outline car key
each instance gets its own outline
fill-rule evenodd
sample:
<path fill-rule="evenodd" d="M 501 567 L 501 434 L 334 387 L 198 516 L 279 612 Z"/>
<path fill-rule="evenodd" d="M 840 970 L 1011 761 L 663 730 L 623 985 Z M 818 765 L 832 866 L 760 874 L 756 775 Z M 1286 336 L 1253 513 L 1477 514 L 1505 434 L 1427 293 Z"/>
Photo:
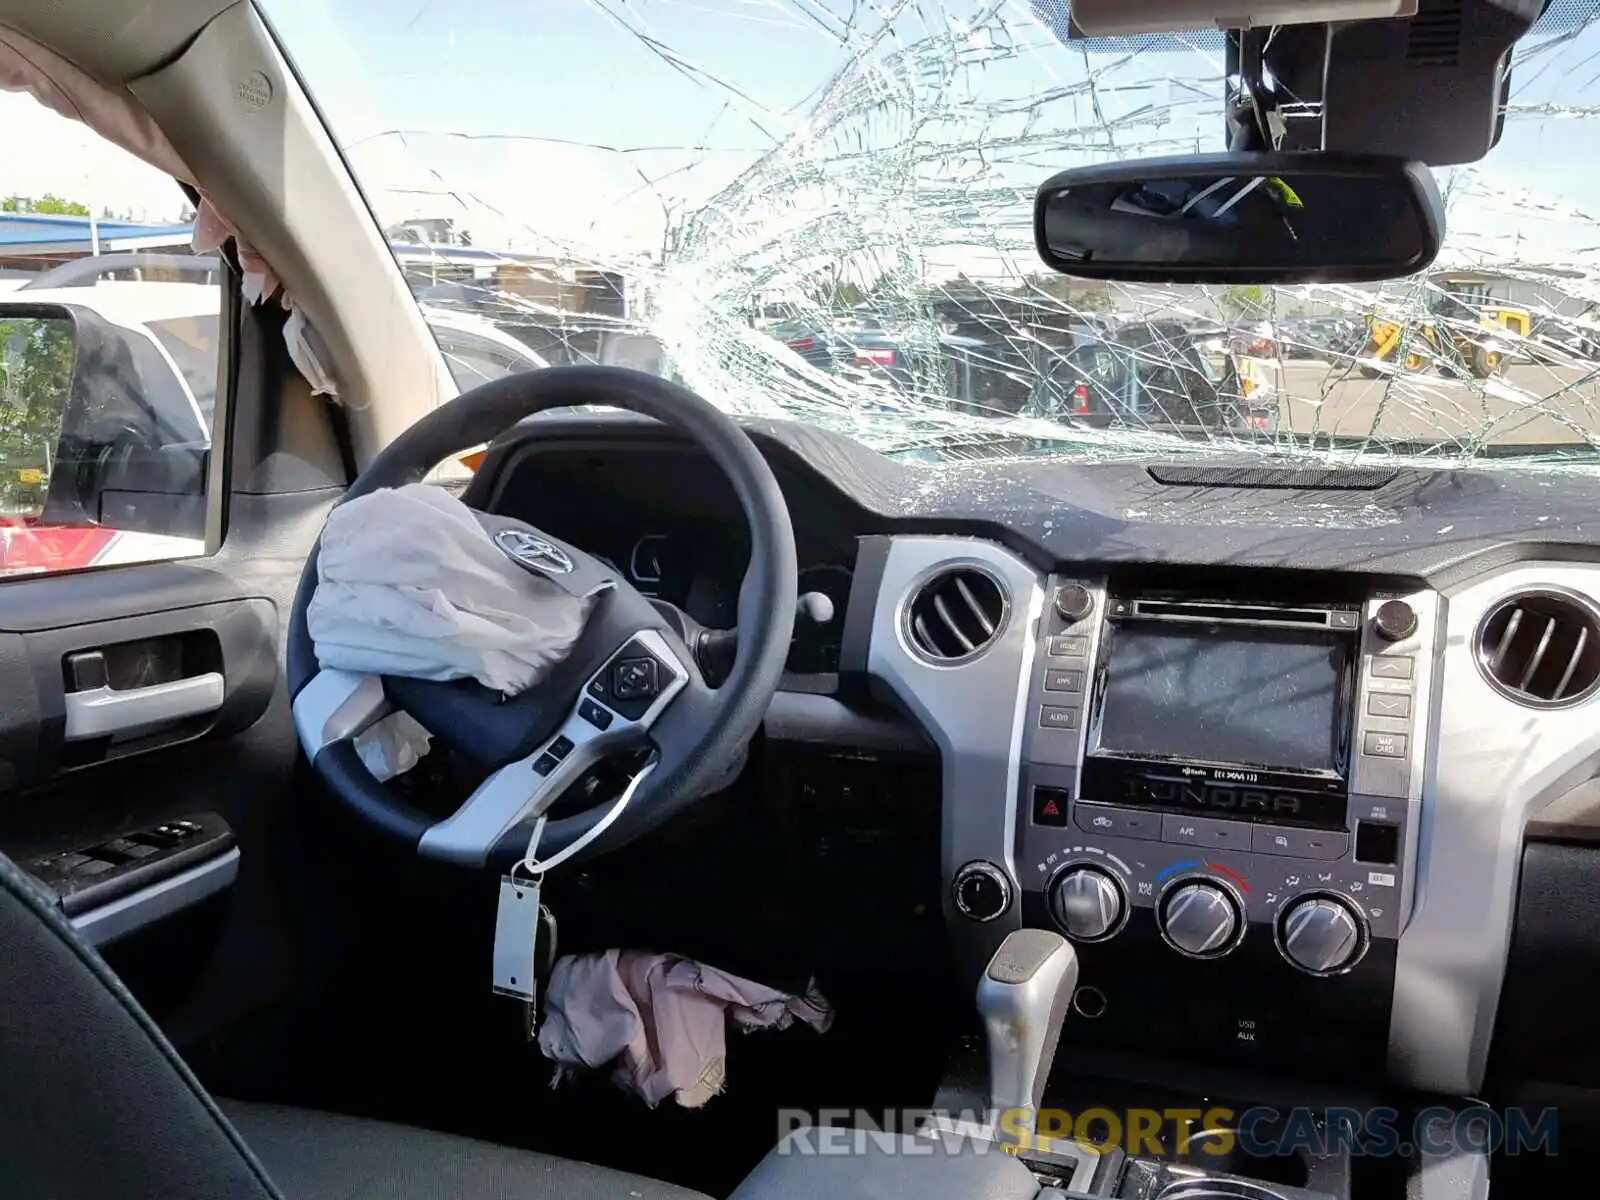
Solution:
<path fill-rule="evenodd" d="M 525 1004 L 525 1033 L 528 1041 L 533 1042 L 537 1040 L 538 1024 L 537 990 L 539 981 L 548 978 L 556 960 L 556 922 L 553 914 L 547 906 L 540 904 L 534 958 L 535 969 L 534 994 Z"/>

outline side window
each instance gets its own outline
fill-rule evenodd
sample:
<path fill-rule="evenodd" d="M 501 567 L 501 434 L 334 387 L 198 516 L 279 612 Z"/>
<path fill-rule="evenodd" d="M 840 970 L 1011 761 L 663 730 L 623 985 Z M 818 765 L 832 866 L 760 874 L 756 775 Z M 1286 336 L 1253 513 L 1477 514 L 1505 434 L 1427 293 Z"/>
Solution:
<path fill-rule="evenodd" d="M 171 359 L 186 384 L 205 427 L 209 430 L 216 399 L 219 355 L 219 314 L 208 314 L 201 316 L 174 317 L 149 321 L 149 329 Z"/>
<path fill-rule="evenodd" d="M 539 356 L 507 335 L 504 343 L 470 331 L 443 327 L 435 321 L 431 328 L 459 389 L 463 392 L 497 378 L 547 365 Z"/>
<path fill-rule="evenodd" d="M 0 480 L 0 578 L 193 556 L 204 552 L 208 468 L 217 398 L 222 288 L 225 276 L 216 259 L 192 254 L 192 208 L 177 183 L 21 94 L 0 94 L 0 149 L 15 132 L 29 144 L 64 147 L 27 176 L 35 194 L 0 196 Z"/>

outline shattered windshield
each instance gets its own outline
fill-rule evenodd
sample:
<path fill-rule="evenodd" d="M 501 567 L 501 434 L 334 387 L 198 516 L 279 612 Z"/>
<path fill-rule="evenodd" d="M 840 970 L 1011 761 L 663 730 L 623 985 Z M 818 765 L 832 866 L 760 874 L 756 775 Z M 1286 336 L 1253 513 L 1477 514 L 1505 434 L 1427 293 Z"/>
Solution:
<path fill-rule="evenodd" d="M 398 8 L 365 0 L 272 0 L 267 5 L 424 303 L 518 340 L 533 353 L 505 370 L 564 363 L 617 363 L 669 375 L 729 411 L 824 426 L 908 458 L 1030 453 L 1262 452 L 1590 461 L 1600 443 L 1600 240 L 1592 214 L 1600 44 L 1591 5 L 1559 0 L 1517 47 L 1502 141 L 1480 164 L 1437 170 L 1450 228 L 1439 260 L 1423 275 L 1382 285 L 1284 287 L 1102 284 L 1047 273 L 1033 249 L 1032 199 L 1039 182 L 1066 166 L 1224 148 L 1224 43 L 1216 31 L 1087 43 L 1068 39 L 1062 0 L 422 0 Z"/>

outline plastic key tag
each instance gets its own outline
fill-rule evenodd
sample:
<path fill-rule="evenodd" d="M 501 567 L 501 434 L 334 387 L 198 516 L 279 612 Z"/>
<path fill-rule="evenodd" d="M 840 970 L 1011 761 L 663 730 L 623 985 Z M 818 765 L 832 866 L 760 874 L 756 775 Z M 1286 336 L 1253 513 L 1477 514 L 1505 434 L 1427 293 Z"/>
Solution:
<path fill-rule="evenodd" d="M 532 1005 L 536 998 L 537 945 L 540 923 L 540 878 L 506 875 L 501 878 L 493 952 L 493 991 L 497 994 L 523 1000 Z"/>

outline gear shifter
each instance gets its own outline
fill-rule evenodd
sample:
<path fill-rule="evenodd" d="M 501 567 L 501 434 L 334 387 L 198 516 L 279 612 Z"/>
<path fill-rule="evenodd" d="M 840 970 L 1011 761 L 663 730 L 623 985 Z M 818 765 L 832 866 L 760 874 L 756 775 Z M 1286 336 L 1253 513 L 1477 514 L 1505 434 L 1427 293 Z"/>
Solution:
<path fill-rule="evenodd" d="M 985 1026 L 988 1048 L 989 1104 L 995 1120 L 1011 1109 L 1028 1109 L 1030 1130 L 1040 1104 L 1079 971 L 1075 950 L 1062 936 L 1044 929 L 1019 929 L 1009 934 L 991 959 L 977 987 L 977 1006 Z"/>

